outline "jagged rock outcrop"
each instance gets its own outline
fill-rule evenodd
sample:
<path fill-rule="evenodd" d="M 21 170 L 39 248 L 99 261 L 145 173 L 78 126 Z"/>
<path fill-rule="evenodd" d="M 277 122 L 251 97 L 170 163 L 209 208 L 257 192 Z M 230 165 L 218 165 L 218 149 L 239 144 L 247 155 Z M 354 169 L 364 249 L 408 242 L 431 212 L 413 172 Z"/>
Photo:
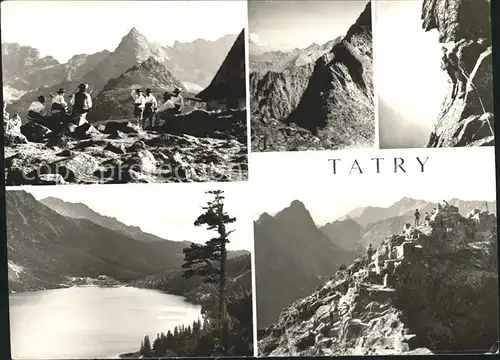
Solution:
<path fill-rule="evenodd" d="M 115 50 L 111 52 L 106 50 L 90 55 L 75 55 L 65 64 L 61 64 L 51 57 L 41 58 L 37 49 L 26 47 L 16 44 L 2 44 L 2 58 L 4 66 L 3 80 L 4 99 L 10 99 L 13 113 L 18 113 L 24 120 L 30 102 L 35 101 L 38 95 L 42 94 L 48 97 L 50 92 L 54 93 L 61 87 L 68 91 L 68 95 L 77 90 L 78 83 L 88 82 L 93 90 L 92 96 L 96 97 L 109 80 L 117 78 L 132 67 L 146 60 L 151 56 L 168 68 L 171 73 L 182 82 L 192 82 L 191 87 L 196 88 L 208 85 L 236 39 L 237 35 L 226 35 L 214 41 L 199 39 L 192 42 L 183 43 L 176 41 L 172 47 L 162 45 L 148 41 L 137 29 L 133 28 L 121 41 Z"/>
<path fill-rule="evenodd" d="M 295 67 L 291 67 L 280 72 L 269 71 L 265 74 L 253 71 L 250 75 L 250 86 L 251 96 L 250 103 L 253 119 L 274 119 L 281 120 L 287 118 L 299 103 L 312 75 L 314 68 L 313 64 Z"/>
<path fill-rule="evenodd" d="M 371 2 L 368 2 L 364 10 L 342 39 L 334 45 L 331 51 L 325 53 L 316 60 L 312 73 L 306 80 L 299 83 L 306 84 L 299 102 L 285 119 L 279 119 L 284 125 L 273 126 L 274 121 L 269 122 L 267 131 L 253 115 L 251 124 L 256 126 L 252 136 L 252 146 L 256 151 L 297 150 L 316 150 L 373 147 L 375 135 L 373 87 Z M 291 130 L 289 145 L 286 135 L 281 136 L 286 129 L 292 129 L 298 127 L 305 130 L 302 140 Z M 261 139 L 268 138 L 267 142 Z"/>
<path fill-rule="evenodd" d="M 197 98 L 201 99 L 205 102 L 216 101 L 227 101 L 227 108 L 236 109 L 241 109 L 246 108 L 246 67 L 245 44 L 245 34 L 243 29 L 236 39 L 233 45 L 208 86 L 196 95 Z"/>
<path fill-rule="evenodd" d="M 313 291 L 315 287 L 323 282 L 325 276 L 329 276 L 343 264 L 354 259 L 354 254 L 334 244 L 318 229 L 305 206 L 299 201 L 295 200 L 287 207 L 274 216 L 265 213 L 254 223 L 255 255 L 257 318 L 257 329 L 263 329 L 277 319 L 282 309 L 289 304 Z"/>
<path fill-rule="evenodd" d="M 403 355 L 469 351 L 486 352 L 497 340 L 499 327 L 498 316 L 497 228 L 495 215 L 477 210 L 464 217 L 459 214 L 457 207 L 450 205 L 436 210 L 429 220 L 416 228 L 408 227 L 402 235 L 389 236 L 378 247 L 370 259 L 358 259 L 345 270 L 337 271 L 331 279 L 309 296 L 284 309 L 278 320 L 266 329 L 258 344 L 260 356 L 369 355 Z"/>
<path fill-rule="evenodd" d="M 491 28 L 491 15 L 490 0 L 424 0 L 422 7 L 422 26 L 425 31 L 436 30 L 439 34 L 439 40 L 443 47 L 442 69 L 448 72 L 450 79 L 450 90 L 444 101 L 436 122 L 435 129 L 430 135 L 427 147 L 447 147 L 480 146 L 494 145 L 493 86 Z"/>
<path fill-rule="evenodd" d="M 137 88 L 150 88 L 157 101 L 161 102 L 162 94 L 166 91 L 172 91 L 176 86 L 183 90 L 182 96 L 186 96 L 187 92 L 181 81 L 174 77 L 170 71 L 161 63 L 153 57 L 149 57 L 145 61 L 130 68 L 123 74 L 116 78 L 109 80 L 95 100 L 95 103 L 88 115 L 89 121 L 96 121 L 113 119 L 134 118 L 133 113 L 133 100 L 130 93 Z"/>

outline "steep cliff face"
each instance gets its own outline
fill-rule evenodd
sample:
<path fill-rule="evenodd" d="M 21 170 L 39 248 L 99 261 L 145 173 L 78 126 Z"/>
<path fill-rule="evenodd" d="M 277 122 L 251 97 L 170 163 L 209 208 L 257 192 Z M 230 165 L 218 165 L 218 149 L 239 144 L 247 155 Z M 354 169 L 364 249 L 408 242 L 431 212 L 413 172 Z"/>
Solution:
<path fill-rule="evenodd" d="M 485 352 L 498 340 L 498 313 L 497 232 L 495 215 L 477 210 L 464 217 L 459 214 L 457 207 L 450 205 L 436 211 L 429 220 L 416 228 L 407 229 L 404 234 L 387 237 L 368 261 L 357 260 L 345 270 L 337 271 L 328 282 L 311 295 L 294 303 L 283 311 L 277 321 L 267 329 L 259 343 L 259 355 L 277 356 L 282 355 L 308 356 L 317 355 L 393 355 L 428 354 L 452 351 L 459 353 L 463 350 Z"/>
<path fill-rule="evenodd" d="M 268 71 L 267 73 L 253 72 L 250 75 L 251 102 L 252 116 L 256 118 L 283 119 L 287 118 L 290 114 L 298 105 L 309 82 L 309 79 L 313 72 L 314 68 L 313 63 L 301 66 L 293 66 L 281 72 Z"/>
<path fill-rule="evenodd" d="M 435 126 L 435 131 L 431 133 L 427 147 L 485 146 L 494 144 L 493 87 L 491 33 L 491 19 L 490 0 L 424 0 L 422 8 L 422 25 L 425 31 L 435 30 L 439 31 L 439 40 L 443 45 L 442 67 L 448 74 L 450 78 L 450 90 L 444 101 Z"/>
<path fill-rule="evenodd" d="M 303 97 L 297 108 L 288 118 L 288 122 L 292 122 L 304 128 L 311 130 L 321 138 L 328 139 L 331 148 L 362 147 L 373 146 L 375 132 L 374 117 L 373 84 L 371 3 L 370 1 L 355 23 L 348 31 L 345 37 L 339 43 L 335 45 L 330 53 L 318 59 L 315 68 Z"/>

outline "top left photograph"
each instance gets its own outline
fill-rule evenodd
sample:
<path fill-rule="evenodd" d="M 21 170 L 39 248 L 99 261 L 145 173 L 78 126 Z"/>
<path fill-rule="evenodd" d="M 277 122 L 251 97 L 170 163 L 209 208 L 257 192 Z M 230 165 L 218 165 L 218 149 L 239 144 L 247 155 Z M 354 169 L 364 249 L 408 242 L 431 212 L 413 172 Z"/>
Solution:
<path fill-rule="evenodd" d="M 33 185 L 201 182 L 247 181 L 248 177 L 248 152 L 245 47 L 245 30 L 247 22 L 247 1 L 228 1 L 14 1 L 1 3 L 2 72 L 5 175 L 6 186 Z M 20 27 L 19 14 L 24 18 Z"/>

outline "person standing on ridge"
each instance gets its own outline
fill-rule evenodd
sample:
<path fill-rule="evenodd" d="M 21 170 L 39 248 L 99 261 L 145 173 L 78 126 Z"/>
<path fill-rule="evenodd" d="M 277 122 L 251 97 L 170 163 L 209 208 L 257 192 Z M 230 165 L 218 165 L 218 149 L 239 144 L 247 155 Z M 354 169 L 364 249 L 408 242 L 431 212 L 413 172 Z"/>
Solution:
<path fill-rule="evenodd" d="M 145 98 L 141 89 L 136 89 L 131 92 L 131 95 L 134 101 L 134 117 L 136 117 L 138 126 L 141 129 L 143 129 L 143 124 L 142 124 L 144 108 L 145 106 Z"/>
<path fill-rule="evenodd" d="M 414 214 L 415 218 L 415 227 L 419 226 L 420 220 L 420 214 L 418 209 L 417 208 Z"/>
<path fill-rule="evenodd" d="M 68 105 L 66 102 L 64 98 L 65 93 L 66 93 L 64 89 L 63 90 L 62 88 L 57 91 L 57 95 L 52 98 L 51 112 L 52 114 L 57 116 L 61 116 L 66 114 L 68 109 Z"/>
<path fill-rule="evenodd" d="M 376 251 L 372 248 L 372 244 L 369 244 L 369 245 L 366 252 L 365 261 L 365 266 L 367 270 L 368 268 L 370 263 L 372 259 L 372 257 L 375 252 Z"/>
<path fill-rule="evenodd" d="M 146 128 L 148 124 L 152 126 L 153 126 L 153 117 L 155 112 L 156 112 L 158 105 L 157 101 L 155 97 L 151 92 L 151 89 L 147 88 L 145 92 L 146 93 L 145 100 L 144 116 L 145 122 L 144 120 L 144 124 Z"/>
<path fill-rule="evenodd" d="M 86 93 L 87 86 L 84 84 L 79 84 L 79 91 L 73 95 L 70 101 L 72 108 L 72 114 L 78 118 L 78 126 L 82 125 L 87 122 L 86 115 L 92 106 L 92 100 L 90 94 Z"/>
<path fill-rule="evenodd" d="M 38 100 L 33 102 L 29 105 L 27 117 L 28 121 L 32 121 L 48 127 L 50 126 L 50 121 L 52 117 L 47 115 L 45 107 L 45 103 L 46 99 L 43 95 L 39 95 L 37 99 Z"/>
<path fill-rule="evenodd" d="M 184 107 L 184 103 L 182 95 L 180 95 L 181 91 L 182 90 L 178 87 L 176 87 L 173 92 L 172 100 L 175 105 L 176 112 L 177 114 L 181 113 Z"/>

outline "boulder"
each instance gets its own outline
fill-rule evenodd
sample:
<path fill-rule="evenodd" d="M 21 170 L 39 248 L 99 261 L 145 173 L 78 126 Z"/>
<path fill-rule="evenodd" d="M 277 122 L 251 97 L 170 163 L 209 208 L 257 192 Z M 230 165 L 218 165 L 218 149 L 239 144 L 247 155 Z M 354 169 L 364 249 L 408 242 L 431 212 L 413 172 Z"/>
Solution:
<path fill-rule="evenodd" d="M 37 171 L 38 177 L 42 174 L 60 174 L 66 182 L 74 183 L 80 178 L 94 175 L 92 174 L 98 169 L 98 161 L 93 157 L 85 153 L 81 153 L 70 157 L 59 160 L 46 165 L 42 165 Z"/>
<path fill-rule="evenodd" d="M 38 143 L 44 142 L 52 131 L 46 127 L 40 124 L 30 121 L 20 127 L 21 133 L 26 137 L 28 141 L 35 142 L 40 142 Z"/>

